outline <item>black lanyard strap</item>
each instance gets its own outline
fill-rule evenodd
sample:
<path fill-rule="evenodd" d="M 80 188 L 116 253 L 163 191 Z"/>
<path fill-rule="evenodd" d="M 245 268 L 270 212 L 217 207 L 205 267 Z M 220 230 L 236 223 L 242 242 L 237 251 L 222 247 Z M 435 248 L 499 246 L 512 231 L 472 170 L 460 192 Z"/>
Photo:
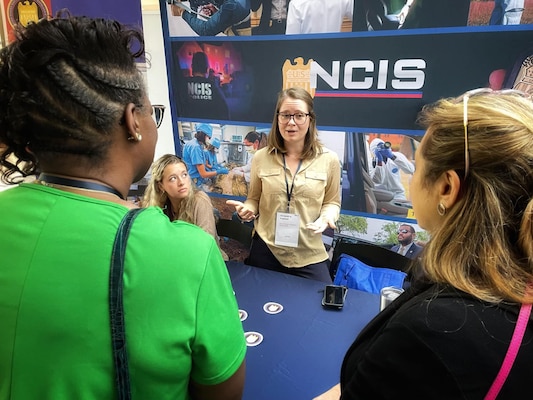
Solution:
<path fill-rule="evenodd" d="M 115 195 L 124 200 L 124 198 L 120 192 L 112 187 L 97 183 L 70 178 L 61 177 L 44 173 L 41 173 L 38 179 L 44 183 L 48 183 L 77 188 L 110 193 Z"/>
<path fill-rule="evenodd" d="M 288 202 L 287 207 L 287 212 L 289 212 L 290 208 L 290 202 L 292 197 L 292 193 L 294 188 L 294 182 L 296 178 L 296 176 L 302 164 L 302 160 L 299 160 L 298 166 L 294 175 L 290 189 L 289 191 L 289 188 L 286 170 L 286 163 L 285 156 L 286 155 L 282 154 L 284 169 L 285 175 L 285 179 L 287 195 Z"/>

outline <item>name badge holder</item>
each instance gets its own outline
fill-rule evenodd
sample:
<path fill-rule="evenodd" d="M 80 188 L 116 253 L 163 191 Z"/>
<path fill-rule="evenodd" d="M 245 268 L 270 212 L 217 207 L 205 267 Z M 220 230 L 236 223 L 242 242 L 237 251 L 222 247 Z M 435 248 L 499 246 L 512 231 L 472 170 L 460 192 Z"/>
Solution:
<path fill-rule="evenodd" d="M 287 211 L 283 212 L 277 211 L 276 218 L 275 239 L 274 244 L 289 247 L 297 247 L 298 245 L 300 222 L 300 215 L 290 212 L 290 203 L 294 186 L 294 182 L 303 161 L 300 160 L 292 181 L 291 187 L 289 188 L 286 170 L 285 156 L 282 154 L 284 167 L 288 203 L 287 204 Z"/>
<path fill-rule="evenodd" d="M 300 216 L 296 214 L 291 213 L 277 212 L 276 219 L 275 240 L 275 244 L 284 246 L 293 247 L 297 247 L 298 245 L 299 232 L 300 220 Z"/>

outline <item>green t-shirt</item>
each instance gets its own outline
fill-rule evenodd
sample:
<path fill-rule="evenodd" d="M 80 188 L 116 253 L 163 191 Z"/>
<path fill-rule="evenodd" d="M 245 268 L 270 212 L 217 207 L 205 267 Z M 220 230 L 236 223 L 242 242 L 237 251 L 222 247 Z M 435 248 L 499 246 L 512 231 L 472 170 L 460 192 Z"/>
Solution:
<path fill-rule="evenodd" d="M 110 399 L 115 397 L 114 368 L 112 357 L 108 303 L 110 256 L 118 225 L 127 210 L 124 206 L 73 194 L 36 184 L 24 184 L 0 193 L 0 370 L 0 400 L 51 399 Z M 218 384 L 233 375 L 245 357 L 246 347 L 236 301 L 227 270 L 213 238 L 196 226 L 179 221 L 171 223 L 158 207 L 144 210 L 134 222 L 127 244 L 124 278 L 124 303 L 127 347 L 133 399 L 188 399 L 187 389 L 190 379 L 201 384 Z"/>

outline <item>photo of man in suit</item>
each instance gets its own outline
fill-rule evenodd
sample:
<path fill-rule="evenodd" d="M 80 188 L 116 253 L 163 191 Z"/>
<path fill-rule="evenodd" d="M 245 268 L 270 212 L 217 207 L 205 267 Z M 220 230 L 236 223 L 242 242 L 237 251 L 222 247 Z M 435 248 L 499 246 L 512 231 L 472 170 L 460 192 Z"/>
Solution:
<path fill-rule="evenodd" d="M 391 248 L 391 251 L 398 253 L 411 259 L 416 259 L 420 253 L 422 251 L 423 247 L 416 244 L 414 240 L 416 236 L 416 232 L 414 228 L 410 225 L 406 224 L 401 224 L 399 227 L 397 234 L 398 234 L 398 240 L 399 244 L 395 245 Z"/>

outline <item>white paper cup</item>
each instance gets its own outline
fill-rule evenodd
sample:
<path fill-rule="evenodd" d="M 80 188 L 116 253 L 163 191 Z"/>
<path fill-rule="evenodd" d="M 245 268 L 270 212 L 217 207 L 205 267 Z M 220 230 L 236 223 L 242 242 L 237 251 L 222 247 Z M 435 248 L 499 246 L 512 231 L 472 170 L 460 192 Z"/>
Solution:
<path fill-rule="evenodd" d="M 400 288 L 389 286 L 391 287 L 385 287 L 381 289 L 380 298 L 380 311 L 382 311 L 400 295 L 404 292 L 404 290 Z"/>

